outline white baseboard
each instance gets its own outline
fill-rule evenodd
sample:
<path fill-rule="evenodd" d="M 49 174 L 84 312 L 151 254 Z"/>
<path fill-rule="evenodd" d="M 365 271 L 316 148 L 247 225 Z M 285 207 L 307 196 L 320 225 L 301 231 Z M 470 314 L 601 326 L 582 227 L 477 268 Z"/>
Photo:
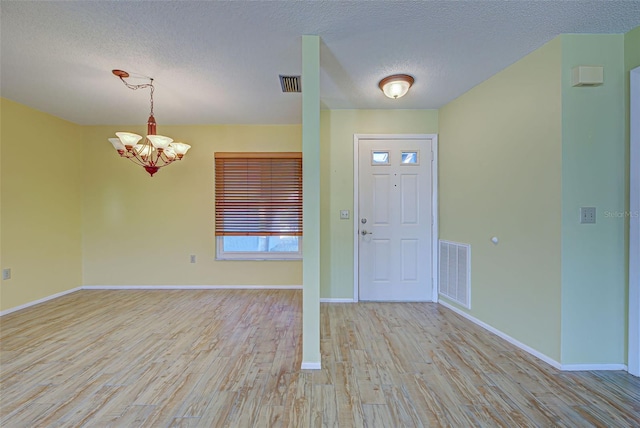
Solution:
<path fill-rule="evenodd" d="M 351 298 L 320 298 L 320 303 L 355 303 L 353 299 Z"/>
<path fill-rule="evenodd" d="M 561 370 L 566 371 L 594 371 L 598 370 L 607 371 L 628 371 L 627 365 L 621 364 L 561 364 Z"/>
<path fill-rule="evenodd" d="M 564 371 L 594 371 L 598 370 L 609 371 L 628 371 L 627 365 L 621 364 L 562 364 L 526 345 L 491 326 L 466 313 L 458 308 L 441 300 L 437 302 L 467 319 L 502 338 L 510 343 L 559 370 Z"/>
<path fill-rule="evenodd" d="M 276 285 L 167 285 L 163 286 L 159 285 L 92 285 L 80 287 L 84 290 L 226 290 L 230 289 L 245 290 L 250 290 L 293 289 L 302 289 L 302 285 L 292 285 L 288 286 Z"/>
<path fill-rule="evenodd" d="M 302 362 L 301 367 L 302 370 L 319 370 L 323 367 L 321 367 L 321 362 Z"/>
<path fill-rule="evenodd" d="M 44 298 L 33 301 L 16 307 L 10 308 L 4 311 L 0 311 L 0 316 L 3 316 L 19 310 L 20 310 L 57 298 L 78 291 L 82 289 L 82 287 L 78 287 L 51 295 Z"/>
<path fill-rule="evenodd" d="M 68 290 L 34 301 L 15 307 L 0 312 L 0 317 L 19 310 L 23 309 L 54 299 L 76 291 L 85 290 L 224 290 L 231 289 L 246 290 L 295 289 L 302 289 L 301 285 L 284 286 L 272 285 L 240 285 L 236 286 L 226 285 L 218 285 L 194 286 L 190 285 L 178 286 L 177 285 L 163 286 L 133 285 L 120 286 L 112 285 L 94 285 L 90 286 L 83 286 Z"/>
<path fill-rule="evenodd" d="M 562 365 L 553 359 L 526 345 L 497 329 L 487 324 L 452 305 L 442 300 L 439 300 L 439 304 L 453 311 L 474 323 L 496 335 L 519 348 L 559 370 L 563 370 Z"/>

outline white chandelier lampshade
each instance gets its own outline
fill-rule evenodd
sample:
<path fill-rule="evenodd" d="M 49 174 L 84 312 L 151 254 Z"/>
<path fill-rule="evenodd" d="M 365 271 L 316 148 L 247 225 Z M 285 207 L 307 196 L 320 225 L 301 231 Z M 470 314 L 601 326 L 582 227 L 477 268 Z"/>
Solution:
<path fill-rule="evenodd" d="M 178 142 L 173 142 L 170 147 L 174 153 L 178 158 L 178 159 L 182 159 L 182 158 L 190 148 L 191 147 L 190 145 Z"/>
<path fill-rule="evenodd" d="M 108 139 L 116 150 L 122 155 L 126 149 L 125 145 L 122 142 L 119 138 L 110 138 Z"/>
<path fill-rule="evenodd" d="M 127 132 L 116 132 L 116 135 L 120 140 L 124 146 L 128 149 L 137 145 L 138 143 L 142 138 L 140 135 L 135 134 Z"/>
<path fill-rule="evenodd" d="M 149 118 L 147 124 L 147 133 L 146 138 L 130 132 L 116 132 L 117 138 L 109 138 L 108 140 L 122 157 L 126 158 L 143 167 L 152 176 L 162 167 L 167 165 L 177 160 L 181 160 L 191 146 L 180 142 L 174 142 L 172 138 L 156 134 L 156 122 L 153 113 L 153 79 L 150 79 L 150 84 L 136 85 L 132 85 L 123 80 L 130 76 L 127 72 L 120 70 L 112 70 L 113 74 L 120 78 L 128 88 L 133 89 L 145 88 L 149 87 L 151 92 L 151 109 Z"/>
<path fill-rule="evenodd" d="M 137 144 L 133 149 L 140 157 L 146 161 L 152 154 L 153 152 L 153 147 L 147 144 Z"/>
<path fill-rule="evenodd" d="M 175 160 L 176 156 L 176 155 L 175 151 L 172 146 L 170 146 L 165 149 L 164 150 L 164 155 L 169 159 L 172 161 Z"/>
<path fill-rule="evenodd" d="M 151 142 L 154 148 L 160 151 L 164 150 L 169 147 L 169 145 L 174 141 L 171 138 L 159 135 L 148 135 L 147 137 Z"/>
<path fill-rule="evenodd" d="M 386 77 L 379 82 L 379 86 L 385 95 L 390 98 L 395 99 L 399 98 L 403 96 L 407 93 L 414 82 L 414 78 L 412 76 L 405 74 L 397 74 Z"/>

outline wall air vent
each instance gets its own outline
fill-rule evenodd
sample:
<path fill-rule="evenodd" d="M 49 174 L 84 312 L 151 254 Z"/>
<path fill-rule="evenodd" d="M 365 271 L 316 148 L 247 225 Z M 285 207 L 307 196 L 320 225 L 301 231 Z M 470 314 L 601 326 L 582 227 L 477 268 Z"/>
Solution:
<path fill-rule="evenodd" d="M 302 89 L 301 84 L 301 76 L 289 76 L 279 75 L 280 82 L 283 93 L 301 93 Z"/>
<path fill-rule="evenodd" d="M 444 297 L 463 306 L 464 307 L 470 309 L 470 254 L 471 250 L 469 244 L 463 244 L 440 240 L 439 243 L 439 271 L 438 275 L 439 291 L 440 296 Z"/>

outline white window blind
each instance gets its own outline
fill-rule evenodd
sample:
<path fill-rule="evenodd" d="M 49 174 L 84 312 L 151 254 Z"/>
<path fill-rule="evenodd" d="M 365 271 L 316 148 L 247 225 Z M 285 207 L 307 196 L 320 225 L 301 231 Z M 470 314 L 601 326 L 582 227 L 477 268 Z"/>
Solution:
<path fill-rule="evenodd" d="M 298 152 L 220 152 L 215 154 L 215 236 L 302 236 L 302 154 Z"/>

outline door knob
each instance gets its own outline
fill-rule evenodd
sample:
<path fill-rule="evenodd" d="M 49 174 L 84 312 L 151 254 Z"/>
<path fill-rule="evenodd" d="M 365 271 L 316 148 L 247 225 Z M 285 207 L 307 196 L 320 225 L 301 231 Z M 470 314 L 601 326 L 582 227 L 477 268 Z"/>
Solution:
<path fill-rule="evenodd" d="M 372 232 L 369 232 L 365 230 L 363 230 L 359 233 L 363 236 L 365 236 L 369 234 L 372 234 Z"/>

